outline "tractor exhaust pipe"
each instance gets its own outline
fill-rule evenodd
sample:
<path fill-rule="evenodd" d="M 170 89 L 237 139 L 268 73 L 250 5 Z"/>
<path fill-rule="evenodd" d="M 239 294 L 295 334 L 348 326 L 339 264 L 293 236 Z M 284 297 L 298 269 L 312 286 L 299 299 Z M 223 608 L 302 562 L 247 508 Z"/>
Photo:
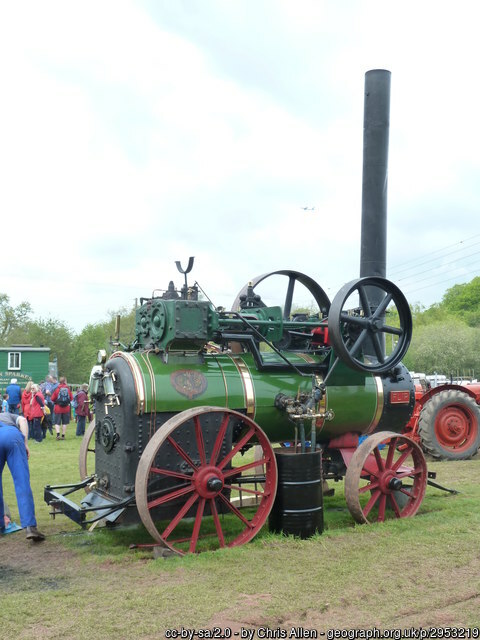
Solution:
<path fill-rule="evenodd" d="M 386 277 L 387 221 L 388 154 L 391 72 L 386 70 L 376 69 L 365 73 L 363 150 L 362 207 L 360 277 L 375 276 Z M 378 289 L 371 288 L 368 296 L 373 307 L 378 307 L 384 295 Z M 367 341 L 365 351 L 368 355 L 374 355 L 373 346 Z"/>

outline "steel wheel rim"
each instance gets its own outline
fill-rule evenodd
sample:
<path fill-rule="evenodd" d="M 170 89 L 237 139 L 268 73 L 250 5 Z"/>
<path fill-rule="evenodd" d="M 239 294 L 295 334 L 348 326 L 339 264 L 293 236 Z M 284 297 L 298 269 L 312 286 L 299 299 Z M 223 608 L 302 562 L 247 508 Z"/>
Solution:
<path fill-rule="evenodd" d="M 410 438 L 391 432 L 381 432 L 368 437 L 356 450 L 347 469 L 345 480 L 345 495 L 348 507 L 355 520 L 360 523 L 382 522 L 389 516 L 397 518 L 410 517 L 416 514 L 424 497 L 427 481 L 427 470 L 425 458 L 419 446 Z M 401 506 L 397 503 L 396 492 L 407 496 L 406 504 Z M 379 446 L 386 445 L 383 455 Z"/>
<path fill-rule="evenodd" d="M 171 418 L 154 434 L 141 457 L 137 470 L 135 487 L 136 503 L 141 520 L 152 537 L 161 545 L 180 555 L 199 552 L 198 543 L 202 535 L 202 523 L 206 511 L 209 510 L 210 524 L 213 531 L 211 538 L 215 548 L 233 547 L 246 543 L 257 534 L 267 519 L 274 502 L 277 484 L 277 467 L 272 448 L 265 434 L 255 422 L 246 416 L 230 409 L 215 407 L 200 407 L 187 410 Z M 258 439 L 264 453 L 263 462 L 265 469 L 265 486 L 253 489 L 237 485 L 234 478 L 240 471 L 247 472 L 260 464 L 255 460 L 233 470 L 229 468 L 232 458 L 254 438 Z M 220 431 L 216 434 L 211 455 L 205 455 L 205 446 L 200 421 L 201 416 L 212 413 L 222 414 Z M 160 469 L 154 466 L 158 453 L 167 446 L 176 450 L 185 461 L 186 473 L 170 469 Z M 249 521 L 226 495 L 223 490 L 236 491 L 250 495 L 255 494 L 259 503 L 253 516 Z M 222 455 L 221 450 L 227 428 L 231 419 L 239 421 L 245 426 L 246 430 L 228 453 Z M 181 500 L 175 515 L 165 527 L 162 523 L 159 531 L 152 515 L 153 508 Z M 196 451 L 185 451 L 176 440 L 176 433 L 191 420 L 194 424 Z M 223 520 L 218 504 L 243 525 L 242 531 L 231 540 L 227 540 L 222 525 Z M 170 488 L 158 498 L 149 497 L 150 479 L 163 478 L 178 479 L 180 486 Z M 177 528 L 193 509 L 193 528 L 186 538 L 173 539 Z M 183 548 L 182 544 L 188 544 L 188 549 Z"/>
<path fill-rule="evenodd" d="M 84 480 L 87 476 L 93 475 L 94 469 L 88 470 L 89 460 L 94 461 L 95 453 L 95 446 L 91 447 L 91 441 L 95 431 L 95 418 L 93 418 L 86 430 L 81 443 L 79 454 L 79 471 L 81 480 Z M 89 493 L 90 489 L 85 486 L 85 492 Z M 93 445 L 95 445 L 95 440 L 93 440 Z M 88 456 L 89 453 L 93 455 Z"/>
<path fill-rule="evenodd" d="M 293 291 L 297 281 L 305 287 L 313 297 L 320 311 L 327 315 L 330 307 L 330 301 L 327 295 L 320 285 L 311 278 L 303 273 L 288 269 L 286 270 L 280 270 L 263 274 L 256 277 L 251 280 L 252 287 L 254 288 L 268 278 L 275 275 L 283 275 L 287 277 L 289 281 L 283 306 L 283 312 L 284 320 L 288 318 L 291 312 Z M 247 283 L 237 295 L 232 306 L 232 311 L 237 311 L 240 304 L 240 296 L 247 293 L 248 285 Z"/>
<path fill-rule="evenodd" d="M 467 407 L 456 404 L 443 407 L 438 413 L 435 420 L 435 434 L 439 443 L 442 447 L 460 452 L 468 449 L 474 443 L 476 436 L 476 431 L 474 428 L 475 417 L 473 411 Z"/>

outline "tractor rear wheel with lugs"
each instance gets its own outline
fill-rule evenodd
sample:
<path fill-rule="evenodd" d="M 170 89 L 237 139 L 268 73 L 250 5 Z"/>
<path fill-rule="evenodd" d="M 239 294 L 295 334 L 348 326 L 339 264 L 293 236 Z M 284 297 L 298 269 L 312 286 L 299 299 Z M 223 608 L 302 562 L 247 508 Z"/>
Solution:
<path fill-rule="evenodd" d="M 468 459 L 476 454 L 480 446 L 480 409 L 473 398 L 466 393 L 456 389 L 448 389 L 435 394 L 427 401 L 422 409 L 419 417 L 418 430 L 422 446 L 426 452 L 436 458 L 451 460 L 461 460 Z"/>

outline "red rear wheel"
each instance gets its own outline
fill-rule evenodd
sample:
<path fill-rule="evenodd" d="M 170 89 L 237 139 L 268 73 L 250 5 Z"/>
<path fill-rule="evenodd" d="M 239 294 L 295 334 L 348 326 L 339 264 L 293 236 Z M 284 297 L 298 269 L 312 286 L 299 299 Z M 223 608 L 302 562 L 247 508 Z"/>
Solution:
<path fill-rule="evenodd" d="M 137 508 L 144 525 L 155 540 L 179 554 L 241 545 L 252 539 L 263 526 L 273 505 L 277 483 L 277 468 L 272 448 L 265 434 L 255 422 L 246 416 L 226 408 L 200 407 L 187 410 L 168 420 L 152 437 L 142 455 L 137 469 L 135 491 Z M 253 459 L 254 445 L 259 445 L 263 451 L 260 459 Z M 243 501 L 250 506 L 244 511 L 241 507 Z M 263 471 L 259 476 L 259 466 Z"/>

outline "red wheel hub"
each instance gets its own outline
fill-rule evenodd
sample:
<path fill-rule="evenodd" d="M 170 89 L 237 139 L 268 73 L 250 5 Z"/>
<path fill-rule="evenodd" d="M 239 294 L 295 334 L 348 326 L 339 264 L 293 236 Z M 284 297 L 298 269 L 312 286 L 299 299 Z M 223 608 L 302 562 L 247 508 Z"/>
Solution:
<path fill-rule="evenodd" d="M 475 437 L 474 430 L 472 429 L 474 417 L 468 408 L 453 405 L 449 405 L 441 410 L 438 414 L 435 421 L 435 432 L 439 443 L 443 446 L 458 449 L 468 448 L 471 444 L 471 440 Z"/>
<path fill-rule="evenodd" d="M 380 473 L 377 479 L 379 488 L 383 494 L 390 494 L 401 487 L 401 481 L 396 477 L 396 473 L 389 468 Z M 375 477 L 371 475 L 371 482 L 375 481 Z M 400 481 L 400 486 L 397 485 Z M 397 486 L 393 486 L 396 484 Z"/>
<path fill-rule="evenodd" d="M 200 468 L 194 475 L 193 480 L 197 493 L 203 498 L 213 498 L 221 492 L 224 486 L 224 480 L 222 472 L 216 467 L 212 465 L 207 465 Z"/>

